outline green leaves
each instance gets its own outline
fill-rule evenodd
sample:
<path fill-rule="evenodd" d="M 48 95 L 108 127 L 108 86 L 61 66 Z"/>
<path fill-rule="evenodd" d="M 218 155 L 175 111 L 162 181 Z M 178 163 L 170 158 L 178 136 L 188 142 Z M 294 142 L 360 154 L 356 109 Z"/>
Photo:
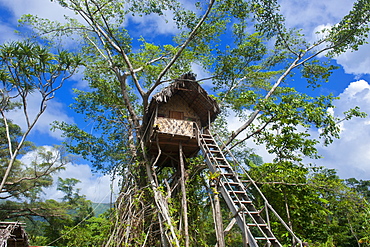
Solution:
<path fill-rule="evenodd" d="M 330 61 L 325 61 L 325 62 L 318 60 L 314 59 L 316 60 L 312 60 L 307 63 L 303 64 L 302 73 L 302 77 L 307 79 L 308 86 L 309 88 L 309 86 L 313 88 L 320 87 L 322 82 L 328 82 L 330 76 L 336 68 L 337 70 L 339 66 L 330 65 Z"/>
<path fill-rule="evenodd" d="M 80 182 L 78 179 L 73 178 L 69 178 L 63 179 L 59 177 L 57 183 L 57 190 L 62 191 L 64 194 L 64 198 L 63 196 L 62 200 L 70 203 L 74 203 L 75 200 L 79 198 L 79 189 L 75 189 L 76 184 Z"/>
<path fill-rule="evenodd" d="M 348 50 L 357 50 L 362 45 L 367 43 L 368 34 L 370 30 L 369 25 L 370 17 L 369 13 L 370 9 L 370 5 L 369 1 L 365 0 L 360 0 L 355 2 L 353 8 L 338 24 L 334 26 L 329 30 L 328 40 L 330 43 L 330 45 L 335 48 L 329 52 L 329 55 L 338 55 L 347 51 Z"/>
<path fill-rule="evenodd" d="M 260 165 L 251 167 L 249 173 L 255 180 L 266 197 L 269 198 L 269 202 L 274 208 L 291 226 L 295 233 L 314 246 L 320 246 L 326 242 L 331 242 L 337 245 L 346 246 L 356 245 L 358 240 L 363 237 L 366 239 L 368 228 L 367 223 L 365 228 L 359 227 L 367 221 L 366 215 L 368 206 L 362 199 L 362 193 L 354 193 L 352 189 L 346 185 L 345 181 L 338 178 L 335 171 L 327 168 L 313 166 L 307 167 L 296 165 L 290 162 L 281 162 L 273 164 L 267 163 Z M 274 227 L 276 236 L 284 233 L 275 222 L 277 220 L 272 217 L 271 223 Z M 287 239 L 287 243 L 291 240 Z"/>
<path fill-rule="evenodd" d="M 145 14 L 146 15 L 153 14 L 157 14 L 160 16 L 164 15 L 165 10 L 174 10 L 178 8 L 179 8 L 180 4 L 176 1 L 166 0 L 161 0 L 157 1 L 155 0 L 135 1 L 130 0 L 129 2 L 128 0 L 129 6 L 129 10 L 132 14 L 133 15 L 137 13 L 141 16 L 141 15 Z"/>
<path fill-rule="evenodd" d="M 98 217 L 93 217 L 87 220 L 80 225 L 71 227 L 69 226 L 64 227 L 62 232 L 62 236 L 64 240 L 67 244 L 67 246 L 93 246 L 102 245 L 106 243 L 108 237 L 112 227 L 113 227 L 113 223 L 107 214 L 105 214 Z"/>
<path fill-rule="evenodd" d="M 73 55 L 66 51 L 61 51 L 56 54 L 51 53 L 48 48 L 40 45 L 39 44 L 26 41 L 18 41 L 7 44 L 3 44 L 0 48 L 0 79 L 4 85 L 7 93 L 14 92 L 24 96 L 37 90 L 46 98 L 61 86 L 66 78 L 70 77 L 82 63 L 81 58 L 77 55 Z M 62 81 L 57 82 L 58 79 Z"/>

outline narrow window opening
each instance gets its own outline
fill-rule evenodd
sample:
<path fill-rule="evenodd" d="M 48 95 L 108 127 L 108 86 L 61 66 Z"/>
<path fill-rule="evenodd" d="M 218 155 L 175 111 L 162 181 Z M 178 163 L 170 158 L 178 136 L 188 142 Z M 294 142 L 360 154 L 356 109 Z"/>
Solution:
<path fill-rule="evenodd" d="M 170 111 L 170 118 L 180 120 L 184 120 L 184 114 L 183 112 L 175 111 Z"/>

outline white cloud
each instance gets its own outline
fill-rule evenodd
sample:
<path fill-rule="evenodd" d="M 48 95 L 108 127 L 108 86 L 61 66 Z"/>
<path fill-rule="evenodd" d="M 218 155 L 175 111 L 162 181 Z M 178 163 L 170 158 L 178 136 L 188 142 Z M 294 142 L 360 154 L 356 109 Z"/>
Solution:
<path fill-rule="evenodd" d="M 211 73 L 205 69 L 200 65 L 196 63 L 192 63 L 191 66 L 191 71 L 197 75 L 196 79 L 199 80 L 205 79 L 211 77 Z M 212 78 L 207 80 L 205 80 L 201 81 L 201 85 L 207 90 L 211 90 L 213 87 L 214 86 Z M 208 93 L 213 93 L 210 91 L 208 91 Z"/>
<path fill-rule="evenodd" d="M 172 13 L 171 13 L 167 11 L 164 16 L 159 16 L 155 14 L 151 14 L 146 16 L 144 18 L 137 16 L 129 16 L 129 20 L 130 19 L 139 26 L 136 28 L 137 32 L 136 35 L 147 35 L 151 34 L 153 36 L 164 34 L 175 34 L 179 32 L 174 22 L 170 21 L 172 20 Z"/>
<path fill-rule="evenodd" d="M 177 29 L 176 24 L 174 20 L 174 13 L 170 10 L 163 10 L 163 15 L 159 16 L 158 14 L 152 14 L 143 16 L 145 17 L 135 16 L 128 16 L 128 19 L 132 21 L 138 25 L 137 31 L 136 35 L 142 36 L 143 34 L 153 36 L 165 34 L 163 35 L 172 35 L 177 34 L 181 31 Z M 193 11 L 201 16 L 202 14 L 195 6 L 196 1 L 188 0 L 180 0 L 180 2 L 184 8 Z"/>
<path fill-rule="evenodd" d="M 316 35 L 316 39 L 314 40 L 320 39 L 326 37 L 324 36 L 328 34 L 328 32 L 327 31 L 323 33 L 322 31 L 325 30 L 329 30 L 331 29 L 333 25 L 328 23 L 326 24 L 321 24 L 317 26 L 313 29 L 313 34 L 312 34 L 313 36 Z"/>
<path fill-rule="evenodd" d="M 289 27 L 293 27 L 301 29 L 306 34 L 309 41 L 314 41 L 318 38 L 316 31 L 320 30 L 324 27 L 329 27 L 337 23 L 347 14 L 348 14 L 353 5 L 354 0 L 329 0 L 325 1 L 319 0 L 304 1 L 300 0 L 280 0 L 282 13 L 286 16 L 286 22 Z M 370 59 L 368 55 L 370 52 L 370 45 L 367 44 L 360 47 L 358 51 L 353 52 L 349 51 L 336 58 L 338 64 L 342 65 L 346 73 L 353 74 L 370 74 Z"/>
<path fill-rule="evenodd" d="M 57 21 L 62 23 L 66 23 L 65 16 L 69 16 L 83 22 L 83 19 L 68 9 L 61 7 L 56 1 L 44 0 L 0 0 L 0 9 L 5 12 L 5 11 L 9 11 L 10 15 L 6 15 L 6 20 L 2 23 L 0 23 L 0 27 L 2 31 L 2 35 L 0 38 L 0 42 L 16 40 L 20 38 L 20 36 L 15 35 L 14 32 L 21 16 L 27 14 L 31 14 L 37 16 L 41 18 L 48 19 L 52 21 Z M 76 41 L 69 37 L 67 38 L 63 38 L 62 42 L 64 46 L 72 48 L 76 45 Z"/>
<path fill-rule="evenodd" d="M 344 16 L 349 13 L 349 10 L 353 7 L 354 0 L 329 0 L 325 1 L 319 0 L 280 0 L 279 3 L 281 6 L 282 13 L 286 16 L 286 22 L 289 27 L 303 28 L 303 30 L 306 34 L 310 34 L 311 30 L 320 25 L 330 23 L 336 23 Z"/>
<path fill-rule="evenodd" d="M 351 83 L 349 85 L 340 96 L 343 100 L 344 98 L 349 100 L 352 99 L 357 101 L 359 100 L 357 96 L 360 96 L 362 93 L 362 96 L 365 96 L 365 98 L 369 97 L 369 94 L 365 93 L 370 89 L 370 86 L 367 81 L 363 80 L 359 80 Z"/>
<path fill-rule="evenodd" d="M 69 78 L 77 83 L 73 85 L 73 88 L 76 88 L 80 90 L 84 90 L 86 91 L 90 90 L 89 83 L 87 80 L 84 80 L 84 73 L 85 69 L 84 67 L 80 67 L 76 74 L 72 75 L 72 76 L 73 77 Z"/>
<path fill-rule="evenodd" d="M 99 175 L 92 173 L 91 168 L 86 164 L 74 164 L 68 163 L 65 170 L 61 171 L 53 176 L 55 183 L 59 177 L 64 179 L 69 178 L 75 178 L 82 181 L 76 185 L 76 188 L 80 188 L 80 195 L 86 195 L 87 199 L 97 203 L 109 203 L 112 195 L 113 201 L 116 199 L 118 191 L 118 179 L 112 182 L 110 175 Z M 63 197 L 63 193 L 57 190 L 56 183 L 53 186 L 44 190 L 45 193 L 44 198 L 47 199 L 53 199 L 58 200 Z"/>
<path fill-rule="evenodd" d="M 0 39 L 0 44 L 7 42 L 15 41 L 20 39 L 20 37 L 14 32 L 14 28 L 6 24 L 4 24 L 0 23 L 0 28 L 1 32 Z"/>
<path fill-rule="evenodd" d="M 196 74 L 198 80 L 210 77 L 210 73 L 203 68 L 202 67 L 202 66 L 196 63 L 192 63 L 191 66 L 191 68 L 192 72 Z"/>
<path fill-rule="evenodd" d="M 370 124 L 369 126 L 370 117 L 364 118 L 355 118 L 348 121 L 342 122 L 343 127 L 341 129 L 340 139 L 336 140 L 328 147 L 319 147 L 319 152 L 325 158 L 314 162 L 318 165 L 323 165 L 329 168 L 337 169 L 339 176 L 343 178 L 347 178 L 354 177 L 358 179 L 370 179 Z M 370 85 L 365 80 L 361 80 L 350 83 L 348 87 L 339 95 L 340 99 L 334 102 L 335 108 L 333 113 L 337 116 L 341 116 L 341 113 L 353 107 L 358 106 L 365 112 L 370 115 Z"/>
<path fill-rule="evenodd" d="M 346 73 L 351 74 L 370 74 L 370 58 L 368 54 L 370 53 L 370 45 L 366 43 L 366 45 L 361 46 L 358 51 L 348 51 L 345 53 L 336 58 L 338 64 L 342 65 Z"/>
<path fill-rule="evenodd" d="M 68 10 L 61 7 L 56 1 L 42 0 L 0 0 L 0 4 L 12 12 L 13 16 L 12 21 L 14 25 L 16 22 L 22 15 L 27 14 L 31 14 L 36 15 L 42 18 L 46 18 L 58 21 L 64 21 L 64 14 L 70 15 L 74 13 Z"/>
<path fill-rule="evenodd" d="M 49 199 L 60 200 L 64 196 L 62 192 L 57 190 L 57 186 L 56 183 L 59 177 L 64 179 L 69 178 L 75 178 L 82 181 L 76 185 L 76 188 L 80 188 L 80 195 L 86 195 L 87 199 L 93 202 L 102 203 L 109 203 L 112 194 L 113 201 L 115 200 L 118 192 L 118 178 L 111 182 L 111 177 L 108 175 L 93 174 L 88 164 L 76 164 L 68 163 L 65 165 L 65 169 L 53 175 L 54 184 L 51 187 L 44 189 L 44 194 L 43 199 Z M 27 165 L 31 163 L 37 156 L 37 151 L 31 151 L 26 154 L 21 158 L 21 162 Z M 52 147 L 48 146 L 44 146 L 46 151 L 55 151 Z"/>

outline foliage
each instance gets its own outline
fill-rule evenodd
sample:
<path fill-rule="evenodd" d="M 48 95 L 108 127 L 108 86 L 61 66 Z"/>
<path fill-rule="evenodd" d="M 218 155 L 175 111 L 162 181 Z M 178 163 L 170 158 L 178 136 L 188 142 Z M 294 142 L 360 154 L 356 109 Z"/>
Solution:
<path fill-rule="evenodd" d="M 64 193 L 63 201 L 59 202 L 54 200 L 47 200 L 44 202 L 39 202 L 40 205 L 44 205 L 44 208 L 55 213 L 48 215 L 37 215 L 40 217 L 29 217 L 30 227 L 30 231 L 32 243 L 40 245 L 40 244 L 49 245 L 53 243 L 60 245 L 64 245 L 69 241 L 64 238 L 64 236 L 66 229 L 71 229 L 82 224 L 93 216 L 93 212 L 92 203 L 83 196 L 78 193 L 79 189 L 74 186 L 81 181 L 69 178 L 64 179 L 58 178 L 58 189 Z M 39 230 L 35 231 L 35 228 L 40 228 Z"/>
<path fill-rule="evenodd" d="M 40 201 L 43 189 L 51 186 L 53 182 L 52 175 L 63 169 L 65 164 L 70 161 L 69 157 L 65 154 L 63 148 L 57 146 L 53 148 L 40 147 L 36 148 L 31 142 L 24 142 L 24 144 L 18 153 L 23 155 L 27 153 L 29 158 L 25 163 L 16 159 L 9 174 L 9 178 L 5 184 L 0 194 L 0 198 L 5 201 L 0 206 L 0 220 L 9 219 L 14 219 L 26 216 L 40 216 L 53 215 L 60 216 L 57 210 L 52 207 L 48 208 L 45 203 Z M 1 147 L 0 166 L 1 167 L 0 174 L 3 177 L 8 165 L 8 161 L 10 157 L 7 140 L 8 138 L 2 139 Z M 23 134 L 18 125 L 8 121 L 8 128 L 13 144 L 18 146 L 18 141 L 22 138 Z M 7 130 L 2 126 L 0 135 L 5 137 Z"/>
<path fill-rule="evenodd" d="M 22 221 L 27 223 L 27 231 L 30 236 L 31 243 L 40 244 L 46 244 L 60 237 L 60 232 L 67 226 L 73 226 L 92 214 L 91 202 L 87 201 L 84 196 L 79 195 L 79 189 L 74 188 L 79 181 L 75 179 L 68 178 L 64 180 L 59 178 L 59 190 L 65 193 L 65 202 L 59 202 L 51 199 L 47 200 L 43 200 L 43 190 L 53 185 L 53 175 L 64 168 L 64 164 L 71 161 L 70 157 L 65 154 L 63 148 L 59 147 L 50 148 L 46 147 L 35 147 L 31 142 L 24 142 L 21 149 L 18 151 L 19 155 L 27 155 L 28 161 L 26 159 L 24 164 L 21 159 L 15 160 L 6 182 L 0 195 L 2 200 L 0 204 L 0 220 Z M 1 168 L 0 172 L 1 176 L 5 173 L 10 156 L 8 147 L 7 138 L 3 138 L 1 143 L 0 162 Z M 8 130 L 12 141 L 12 145 L 17 145 L 23 134 L 19 126 L 8 120 Z M 7 131 L 2 124 L 0 135 L 5 136 Z"/>
<path fill-rule="evenodd" d="M 63 83 L 75 73 L 77 68 L 81 63 L 79 56 L 70 53 L 64 50 L 59 51 L 55 54 L 50 51 L 50 48 L 31 41 L 17 41 L 0 45 L 0 80 L 2 83 L 0 90 L 1 103 L 0 101 L 1 127 L 1 135 L 4 137 L 2 145 L 2 152 L 6 151 L 9 155 L 6 160 L 2 157 L 2 165 L 4 169 L 0 186 L 0 193 L 4 193 L 4 187 L 20 153 L 24 146 L 27 146 L 26 139 L 28 135 L 46 109 L 48 101 L 54 98 L 55 92 L 62 87 Z M 22 110 L 26 124 L 25 131 L 21 132 L 12 126 L 12 121 L 8 119 L 7 112 L 18 108 Z M 35 114 L 30 115 L 30 110 L 28 104 L 29 97 L 36 94 L 37 91 L 40 97 L 39 106 Z"/>
<path fill-rule="evenodd" d="M 65 241 L 65 246 L 78 246 L 82 247 L 91 246 L 101 246 L 105 244 L 109 235 L 112 226 L 112 222 L 109 215 L 105 214 L 98 217 L 92 217 L 83 222 L 83 223 L 73 227 L 65 226 L 62 232 L 64 241 Z"/>
<path fill-rule="evenodd" d="M 359 193 L 347 186 L 344 180 L 339 178 L 334 170 L 321 167 L 305 167 L 287 162 L 280 162 L 282 163 L 272 164 L 267 163 L 259 166 L 252 166 L 250 170 L 250 175 L 256 178 L 257 183 L 264 194 L 269 200 L 269 202 L 299 236 L 303 236 L 305 240 L 319 246 L 324 243 L 332 243 L 336 246 L 355 246 L 360 239 L 368 236 L 368 227 L 366 223 L 366 212 L 369 204 L 363 198 L 364 193 Z M 283 229 L 275 228 L 276 235 L 283 234 Z"/>
<path fill-rule="evenodd" d="M 21 155 L 28 153 L 29 157 L 29 163 L 24 163 L 20 160 L 15 160 L 9 174 L 9 178 L 5 184 L 0 194 L 0 198 L 4 201 L 0 205 L 0 220 L 14 220 L 33 217 L 63 217 L 64 213 L 59 210 L 55 205 L 54 201 L 50 200 L 44 202 L 41 200 L 43 189 L 51 186 L 53 182 L 52 175 L 63 169 L 65 164 L 69 161 L 69 157 L 65 155 L 64 150 L 60 147 L 48 148 L 40 147 L 36 148 L 31 142 L 24 142 L 23 147 L 17 152 Z M 6 136 L 8 132 L 13 146 L 19 145 L 19 140 L 24 136 L 19 126 L 7 120 L 8 128 L 1 124 L 0 127 L 0 136 Z M 8 162 L 11 157 L 8 146 L 7 137 L 1 139 L 0 164 L 0 176 L 3 177 L 9 163 Z"/>

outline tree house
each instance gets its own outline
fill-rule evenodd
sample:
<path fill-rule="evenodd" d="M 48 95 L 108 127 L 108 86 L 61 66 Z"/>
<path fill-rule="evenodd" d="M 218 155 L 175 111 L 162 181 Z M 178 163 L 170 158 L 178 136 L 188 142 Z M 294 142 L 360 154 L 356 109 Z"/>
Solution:
<path fill-rule="evenodd" d="M 3 247 L 29 247 L 28 238 L 28 237 L 24 229 L 25 225 L 25 223 L 15 222 L 0 222 L 0 246 Z"/>
<path fill-rule="evenodd" d="M 234 157 L 220 148 L 208 127 L 216 118 L 220 111 L 217 101 L 209 96 L 206 92 L 195 80 L 194 74 L 187 73 L 153 96 L 145 115 L 144 122 L 146 129 L 144 140 L 152 159 L 152 164 L 159 168 L 168 167 L 175 167 L 177 174 L 181 176 L 179 179 L 181 188 L 185 242 L 185 246 L 189 246 L 188 224 L 187 220 L 186 177 L 185 163 L 183 159 L 193 157 L 202 151 L 205 161 L 210 171 L 218 176 L 211 184 L 222 196 L 233 217 L 228 226 L 223 230 L 221 211 L 217 194 L 215 192 L 215 210 L 214 214 L 217 239 L 217 246 L 224 247 L 224 235 L 236 224 L 240 229 L 244 247 L 260 247 L 264 246 L 283 247 L 272 231 L 270 225 L 269 215 L 274 213 L 292 236 L 293 246 L 297 245 L 302 247 L 302 242 L 282 219 L 273 209 L 254 181 Z M 252 202 L 256 195 L 265 203 L 262 208 L 258 207 Z M 243 171 L 247 179 L 242 181 L 238 171 Z"/>
<path fill-rule="evenodd" d="M 215 99 L 209 96 L 205 90 L 195 81 L 195 75 L 191 73 L 187 73 L 153 96 L 149 105 L 149 109 L 147 114 L 148 128 L 146 135 L 146 143 L 152 157 L 157 159 L 156 166 L 160 167 L 167 166 L 175 166 L 179 159 L 179 146 L 181 143 L 183 155 L 187 158 L 194 156 L 198 153 L 200 149 L 197 138 L 200 130 L 206 127 L 214 120 L 221 111 Z"/>

